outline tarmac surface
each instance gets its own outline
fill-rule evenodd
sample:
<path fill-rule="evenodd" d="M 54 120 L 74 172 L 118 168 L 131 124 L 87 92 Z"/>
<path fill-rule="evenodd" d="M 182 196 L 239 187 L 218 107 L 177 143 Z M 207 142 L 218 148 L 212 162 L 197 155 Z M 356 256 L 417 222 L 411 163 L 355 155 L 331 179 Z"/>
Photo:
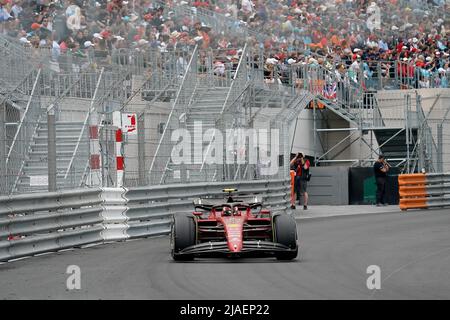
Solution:
<path fill-rule="evenodd" d="M 172 261 L 169 250 L 169 236 L 99 245 L 86 248 L 42 255 L 6 263 L 0 265 L 0 299 L 232 299 L 450 299 L 450 209 L 401 211 L 395 206 L 382 207 L 368 206 L 312 206 L 307 210 L 296 210 L 294 214 L 298 222 L 300 257 L 292 262 L 280 262 L 273 258 L 221 259 L 197 259 L 192 262 L 179 263 Z M 68 290 L 65 283 L 70 275 L 65 272 L 70 265 L 79 265 L 81 273 L 81 290 Z M 369 290 L 367 286 L 367 268 L 372 265 L 379 266 L 381 273 L 381 289 Z"/>

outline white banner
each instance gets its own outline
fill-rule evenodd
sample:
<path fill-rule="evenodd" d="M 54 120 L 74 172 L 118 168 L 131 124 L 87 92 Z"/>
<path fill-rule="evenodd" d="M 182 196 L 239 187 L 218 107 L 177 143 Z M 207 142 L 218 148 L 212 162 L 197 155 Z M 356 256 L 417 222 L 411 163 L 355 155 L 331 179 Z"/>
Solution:
<path fill-rule="evenodd" d="M 124 134 L 135 135 L 137 134 L 137 117 L 136 113 L 122 113 L 122 131 Z"/>
<path fill-rule="evenodd" d="M 48 176 L 30 176 L 30 186 L 48 186 Z"/>

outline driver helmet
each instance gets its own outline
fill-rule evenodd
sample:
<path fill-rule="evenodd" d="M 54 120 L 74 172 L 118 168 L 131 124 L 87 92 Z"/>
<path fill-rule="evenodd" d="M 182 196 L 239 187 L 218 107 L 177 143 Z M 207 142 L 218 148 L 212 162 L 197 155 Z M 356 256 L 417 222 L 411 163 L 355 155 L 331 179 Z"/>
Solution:
<path fill-rule="evenodd" d="M 226 206 L 224 206 L 222 210 L 224 216 L 230 216 L 232 215 L 232 211 L 230 207 Z"/>

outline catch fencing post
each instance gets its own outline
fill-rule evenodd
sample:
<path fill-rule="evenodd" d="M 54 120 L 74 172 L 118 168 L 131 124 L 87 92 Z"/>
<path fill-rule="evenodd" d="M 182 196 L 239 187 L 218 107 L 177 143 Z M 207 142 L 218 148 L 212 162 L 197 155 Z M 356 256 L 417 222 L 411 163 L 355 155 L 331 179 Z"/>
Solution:
<path fill-rule="evenodd" d="M 121 187 L 123 186 L 124 166 L 124 158 L 122 152 L 122 148 L 123 136 L 122 129 L 118 128 L 120 129 L 116 129 L 115 139 L 116 149 L 116 176 L 117 174 L 116 185 L 117 187 Z"/>
<path fill-rule="evenodd" d="M 143 186 L 146 184 L 145 173 L 145 113 L 142 113 L 142 114 L 138 116 L 138 167 L 139 181 L 138 179 L 139 186 Z"/>
<path fill-rule="evenodd" d="M 55 109 L 52 103 L 47 109 L 47 121 L 48 139 L 47 144 L 48 142 L 48 191 L 53 192 L 57 190 L 57 181 L 56 152 L 56 132 L 55 113 Z"/>
<path fill-rule="evenodd" d="M 422 109 L 421 98 L 422 97 L 416 93 L 416 102 L 417 124 L 418 128 L 417 139 L 417 144 L 418 164 L 418 168 L 419 172 L 423 169 L 425 168 L 425 156 L 424 158 L 425 152 L 424 153 L 425 149 L 424 143 L 426 143 L 426 140 L 424 136 L 424 125 L 425 125 L 424 121 L 425 121 Z"/>
<path fill-rule="evenodd" d="M 89 150 L 90 158 L 89 163 L 90 171 L 89 175 L 90 179 L 90 186 L 102 186 L 104 181 L 103 176 L 104 165 L 100 165 L 103 158 L 100 153 L 99 132 L 98 119 L 98 115 L 97 110 L 93 110 L 89 117 Z"/>
<path fill-rule="evenodd" d="M 8 175 L 7 177 L 6 158 L 6 130 L 5 126 L 6 104 L 4 103 L 0 105 L 0 195 L 4 194 L 8 194 L 7 185 Z"/>
<path fill-rule="evenodd" d="M 443 124 L 441 123 L 437 125 L 437 172 L 441 172 L 445 171 L 443 169 Z"/>
<path fill-rule="evenodd" d="M 103 226 L 104 230 L 100 233 L 104 241 L 114 241 L 125 240 L 129 238 L 127 231 L 129 227 L 127 223 L 128 219 L 126 214 L 128 206 L 127 203 L 128 201 L 126 197 L 127 189 L 123 188 L 102 188 L 101 197 L 103 201 L 102 206 L 103 210 L 101 215 L 103 219 Z"/>
<path fill-rule="evenodd" d="M 411 144 L 410 133 L 409 113 L 410 107 L 410 96 L 408 93 L 405 97 L 405 111 L 404 109 L 405 115 L 405 119 L 406 139 L 407 157 L 406 161 L 407 167 L 407 173 L 410 173 L 410 142 Z"/>

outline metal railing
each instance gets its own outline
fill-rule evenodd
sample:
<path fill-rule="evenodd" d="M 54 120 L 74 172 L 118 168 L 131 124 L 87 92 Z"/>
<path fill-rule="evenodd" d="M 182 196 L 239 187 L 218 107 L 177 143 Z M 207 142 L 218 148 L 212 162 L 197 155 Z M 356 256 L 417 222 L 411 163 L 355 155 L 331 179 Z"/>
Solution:
<path fill-rule="evenodd" d="M 150 48 L 135 50 L 127 48 L 119 49 L 114 49 L 111 54 L 111 63 L 131 71 L 135 75 L 141 75 L 154 74 L 161 70 L 162 74 L 183 76 L 185 69 L 194 48 L 187 46 L 189 47 L 177 48 L 172 48 L 163 50 Z"/>
<path fill-rule="evenodd" d="M 223 134 L 227 128 L 231 129 L 233 124 L 229 123 L 230 126 L 226 126 L 225 123 L 224 113 L 228 112 L 231 105 L 235 103 L 237 99 L 242 93 L 245 89 L 248 79 L 246 61 L 247 63 L 247 45 L 245 45 L 240 57 L 238 65 L 234 74 L 232 80 L 231 84 L 221 110 L 215 122 L 216 126 Z M 219 169 L 223 164 L 213 164 L 214 169 L 213 180 L 218 178 Z M 207 147 L 206 154 L 209 154 L 215 135 L 216 131 L 215 131 L 211 138 Z M 200 169 L 200 173 L 204 170 L 207 158 L 208 157 L 204 157 Z M 238 114 L 234 113 L 233 118 L 237 118 Z"/>
<path fill-rule="evenodd" d="M 18 44 L 12 42 L 3 35 L 0 35 L 0 67 L 2 71 L 0 74 L 0 78 L 4 79 L 13 85 L 21 81 L 26 78 L 30 71 L 36 68 L 31 62 L 24 54 L 22 47 Z"/>
<path fill-rule="evenodd" d="M 195 90 L 197 79 L 197 57 L 198 47 L 195 47 L 187 67 L 179 88 L 166 124 L 154 155 L 149 171 L 150 183 L 162 184 L 162 182 L 169 163 L 173 144 L 170 142 L 172 131 L 180 127 L 179 126 L 180 116 L 185 113 L 185 109 Z"/>
<path fill-rule="evenodd" d="M 352 70 L 353 74 L 337 74 L 337 70 L 333 68 L 327 69 L 326 65 L 276 65 L 270 70 L 265 62 L 268 52 L 263 50 L 253 52 L 245 46 L 236 70 L 236 64 L 226 63 L 225 73 L 221 76 L 215 73 L 213 64 L 216 58 L 223 56 L 221 50 L 205 50 L 195 49 L 194 62 L 190 56 L 191 65 L 187 61 L 192 49 L 188 47 L 164 52 L 157 50 L 138 51 L 129 49 L 117 50 L 111 53 L 111 63 L 128 69 L 129 73 L 141 76 L 145 74 L 147 80 L 140 92 L 148 95 L 148 100 L 156 96 L 161 97 L 160 92 L 166 90 L 169 83 L 176 88 L 180 83 L 184 85 L 182 90 L 171 89 L 167 95 L 169 99 L 175 97 L 175 103 L 172 107 L 169 118 L 157 147 L 157 151 L 151 163 L 150 176 L 151 183 L 164 183 L 168 171 L 172 169 L 169 165 L 171 148 L 174 144 L 170 139 L 170 135 L 173 130 L 184 126 L 189 107 L 195 103 L 197 87 L 231 87 L 223 105 L 223 110 L 219 119 L 223 117 L 223 113 L 236 115 L 226 117 L 227 126 L 234 127 L 244 126 L 237 118 L 245 99 L 253 99 L 250 94 L 242 94 L 247 88 L 245 84 L 249 81 L 256 87 L 276 93 L 274 97 L 284 94 L 293 96 L 284 100 L 290 105 L 295 105 L 307 91 L 315 95 L 317 100 L 341 116 L 365 129 L 391 125 L 384 120 L 389 117 L 392 122 L 393 115 L 387 115 L 388 107 L 381 110 L 374 99 L 370 98 L 372 92 L 368 89 L 397 88 L 404 82 L 411 86 L 409 74 L 402 71 L 405 64 L 399 61 L 362 61 L 358 70 Z M 72 73 L 64 72 L 64 67 L 55 73 L 48 66 L 41 71 L 41 78 L 38 87 L 42 96 L 59 96 L 70 86 L 71 88 L 64 96 L 93 100 L 99 73 L 95 70 L 80 68 Z M 243 174 L 252 170 L 247 167 L 242 169 L 235 169 L 229 177 L 237 179 Z M 117 98 L 132 96 L 131 88 L 119 88 Z M 295 108 L 289 108 L 279 115 L 290 117 L 297 112 Z M 52 59 L 49 49 L 42 49 L 44 57 Z M 29 81 L 23 91 L 29 94 L 33 88 Z M 401 121 L 404 115 L 391 107 L 390 111 L 399 113 L 396 117 Z M 272 123 L 271 127 L 281 128 L 281 123 Z M 214 168 L 213 180 L 220 176 Z M 87 136 L 86 125 L 80 135 Z M 108 69 L 112 75 L 120 69 Z M 13 46 L 13 50 L 20 52 L 20 46 Z M 364 63 L 374 72 L 368 73 Z M 183 10 L 193 11 L 190 7 L 185 6 Z M 203 12 L 201 8 L 197 8 L 196 14 Z M 191 73 L 185 72 L 189 64 Z M 203 160 L 200 171 L 205 170 Z M 255 55 L 259 57 L 258 61 L 252 60 Z M 268 94 L 267 105 L 271 103 Z M 247 57 L 244 64 L 242 57 Z M 22 54 L 23 58 L 30 54 Z M 215 16 L 206 12 L 211 17 Z"/>
<path fill-rule="evenodd" d="M 60 192 L 27 194 L 5 197 L 0 197 L 0 262 L 46 252 L 56 251 L 102 241 L 103 219 L 101 215 L 103 210 L 101 206 L 102 202 L 100 189 L 84 189 Z"/>
<path fill-rule="evenodd" d="M 102 68 L 99 74 L 95 89 L 91 100 L 89 106 L 85 112 L 83 123 L 77 142 L 70 161 L 64 176 L 64 188 L 70 188 L 79 187 L 85 184 L 85 180 L 89 167 L 90 145 L 90 133 L 91 118 L 95 112 L 97 121 L 100 117 L 97 115 L 101 113 L 104 120 L 112 111 L 120 109 L 124 100 L 128 98 L 128 92 L 123 90 L 124 84 L 130 76 L 129 72 L 121 75 L 116 75 L 106 71 Z M 101 125 L 99 122 L 94 125 Z"/>
<path fill-rule="evenodd" d="M 64 176 L 64 182 L 66 187 L 80 187 L 82 183 L 82 178 L 87 166 L 88 166 L 90 152 L 89 151 L 89 119 L 92 112 L 96 109 L 97 95 L 98 89 L 103 75 L 104 69 L 102 69 L 98 78 L 97 84 L 95 89 L 94 94 L 87 112 L 83 122 L 83 125 L 70 161 L 66 172 Z M 68 178 L 70 173 L 70 179 Z"/>
<path fill-rule="evenodd" d="M 36 89 L 40 80 L 41 73 L 41 69 L 40 69 L 30 75 L 35 78 L 35 80 L 28 101 L 24 109 L 7 153 L 6 159 L 0 159 L 0 161 L 6 161 L 6 176 L 1 178 L 6 180 L 6 189 L 2 191 L 8 194 L 13 192 L 18 180 L 28 153 L 32 138 L 38 125 L 39 119 L 42 112 L 41 107 L 39 90 Z"/>

